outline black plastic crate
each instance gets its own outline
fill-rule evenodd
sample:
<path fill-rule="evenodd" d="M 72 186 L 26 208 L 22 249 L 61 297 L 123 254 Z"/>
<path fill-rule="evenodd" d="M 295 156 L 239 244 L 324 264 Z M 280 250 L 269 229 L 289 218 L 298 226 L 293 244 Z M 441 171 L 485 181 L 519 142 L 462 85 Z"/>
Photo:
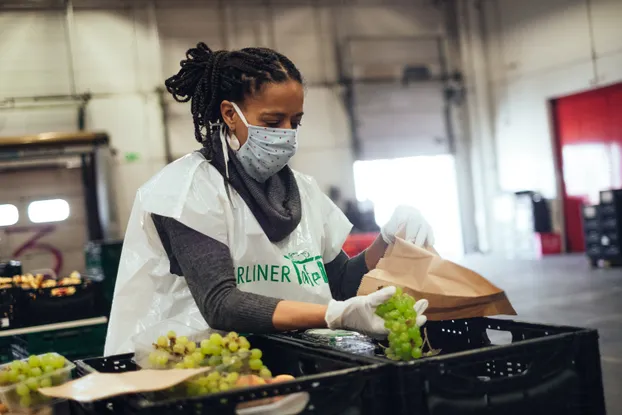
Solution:
<path fill-rule="evenodd" d="M 619 232 L 604 232 L 600 237 L 599 242 L 604 246 L 611 244 L 616 244 L 620 242 L 620 236 Z"/>
<path fill-rule="evenodd" d="M 619 207 L 614 204 L 602 204 L 600 207 L 600 212 L 603 217 L 615 216 L 619 215 Z"/>
<path fill-rule="evenodd" d="M 622 261 L 622 250 L 618 243 L 611 243 L 607 245 L 600 244 L 600 245 L 589 244 L 591 245 L 586 246 L 586 255 L 592 260 L 601 260 L 612 261 L 617 263 Z"/>
<path fill-rule="evenodd" d="M 20 310 L 18 304 L 0 304 L 0 331 L 9 330 L 22 327 L 20 316 Z"/>
<path fill-rule="evenodd" d="M 604 217 L 600 219 L 600 229 L 604 232 L 617 232 L 619 229 L 619 219 L 616 217 Z"/>
<path fill-rule="evenodd" d="M 603 246 L 602 249 L 603 258 L 620 258 L 621 256 L 621 252 L 620 248 L 617 244 L 615 245 Z"/>
<path fill-rule="evenodd" d="M 20 261 L 11 260 L 6 262 L 0 262 L 0 277 L 12 277 L 16 275 L 22 275 L 22 265 Z"/>
<path fill-rule="evenodd" d="M 12 304 L 16 304 L 22 297 L 21 288 L 13 286 L 9 288 L 0 289 L 0 305 Z"/>
<path fill-rule="evenodd" d="M 390 390 L 395 391 L 395 395 L 390 401 L 395 404 L 391 413 L 426 415 L 511 415 L 515 414 L 546 415 L 553 414 L 576 415 L 600 415 L 605 414 L 598 336 L 595 330 L 534 324 L 497 319 L 477 318 L 426 323 L 426 327 L 432 347 L 442 349 L 441 355 L 410 362 L 391 362 L 393 372 L 389 377 Z M 323 344 L 311 342 L 299 333 L 276 335 L 312 347 L 326 348 Z M 378 347 L 374 356 L 360 355 L 360 360 L 368 362 L 390 362 L 382 354 L 382 348 Z"/>
<path fill-rule="evenodd" d="M 586 244 L 590 244 L 592 240 L 599 236 L 601 232 L 601 228 L 600 207 L 598 204 L 593 206 L 582 206 L 583 231 L 585 238 Z M 596 245 L 599 241 L 593 241 Z"/>
<path fill-rule="evenodd" d="M 0 289 L 0 331 L 18 328 L 23 326 L 22 311 L 21 290 L 15 286 L 10 288 Z"/>
<path fill-rule="evenodd" d="M 107 324 L 103 323 L 101 324 L 56 330 L 31 333 L 13 336 L 10 347 L 12 355 L 16 359 L 22 359 L 34 354 L 41 354 L 49 352 L 56 352 L 71 360 L 101 355 L 103 352 L 107 328 Z"/>
<path fill-rule="evenodd" d="M 2 364 L 11 362 L 13 360 L 10 348 L 10 337 L 3 337 L 5 338 L 0 338 L 0 365 Z"/>
<path fill-rule="evenodd" d="M 601 223 L 599 219 L 584 219 L 583 222 L 583 227 L 584 233 L 595 231 L 600 231 L 602 227 Z"/>
<path fill-rule="evenodd" d="M 614 189 L 610 190 L 604 190 L 600 192 L 599 199 L 601 205 L 611 205 L 615 206 L 620 207 L 622 206 L 622 189 Z"/>
<path fill-rule="evenodd" d="M 93 280 L 101 282 L 102 302 L 101 309 L 102 315 L 109 316 L 113 298 L 116 278 L 118 271 L 123 241 L 110 240 L 104 241 L 91 241 L 85 247 L 85 252 L 86 272 Z"/>
<path fill-rule="evenodd" d="M 373 362 L 363 362 L 354 355 L 347 356 L 331 350 L 323 350 L 278 339 L 260 336 L 250 336 L 249 340 L 253 346 L 263 351 L 262 359 L 274 374 L 290 374 L 296 377 L 296 381 L 234 390 L 228 392 L 193 398 L 169 400 L 154 400 L 150 395 L 131 395 L 88 404 L 76 405 L 76 413 L 114 413 L 159 414 L 179 413 L 192 414 L 233 414 L 237 404 L 267 397 L 282 396 L 297 392 L 309 392 L 310 399 L 303 413 L 324 414 L 387 414 L 387 402 L 391 396 L 386 379 L 391 367 Z M 132 353 L 113 357 L 90 359 L 76 362 L 79 375 L 85 375 L 94 370 L 106 373 L 136 370 Z"/>
<path fill-rule="evenodd" d="M 585 221 L 589 221 L 598 220 L 600 217 L 601 206 L 599 205 L 586 205 L 582 206 L 582 216 L 584 220 Z"/>
<path fill-rule="evenodd" d="M 58 323 L 59 322 L 78 320 L 96 317 L 100 316 L 101 289 L 99 283 L 86 280 L 81 285 L 67 286 L 63 286 L 26 290 L 22 290 L 24 299 L 21 305 L 24 325 L 29 326 Z M 53 290 L 60 288 L 69 288 L 74 287 L 76 291 L 73 295 L 56 297 L 51 294 Z"/>
<path fill-rule="evenodd" d="M 599 245 L 601 243 L 602 233 L 598 231 L 594 230 L 590 230 L 590 231 L 585 232 L 585 241 L 586 245 L 597 244 Z"/>
<path fill-rule="evenodd" d="M 588 245 L 586 248 L 586 255 L 591 258 L 601 258 L 602 256 L 602 249 L 601 245 Z"/>

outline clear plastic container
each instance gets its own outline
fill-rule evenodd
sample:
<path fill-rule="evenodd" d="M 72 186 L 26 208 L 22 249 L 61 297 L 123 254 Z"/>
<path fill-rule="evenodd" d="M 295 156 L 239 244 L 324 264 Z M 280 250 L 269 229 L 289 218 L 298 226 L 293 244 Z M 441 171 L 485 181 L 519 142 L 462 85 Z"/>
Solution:
<path fill-rule="evenodd" d="M 66 383 L 72 379 L 72 371 L 76 366 L 65 358 L 65 366 L 52 372 L 42 374 L 41 376 L 33 377 L 21 382 L 12 384 L 5 386 L 0 386 L 0 399 L 4 405 L 6 405 L 11 412 L 27 412 L 30 410 L 59 401 L 60 400 L 47 397 L 38 392 L 38 387 L 53 386 L 57 386 Z M 36 389 L 30 389 L 29 393 L 21 395 L 17 392 L 21 389 L 28 388 L 28 384 L 35 381 L 38 384 Z M 0 366 L 0 371 L 6 370 L 12 363 L 8 363 Z M 26 363 L 29 359 L 22 359 Z M 50 353 L 58 356 L 56 353 Z"/>
<path fill-rule="evenodd" d="M 303 333 L 302 338 L 312 342 L 326 345 L 347 352 L 362 355 L 368 355 L 373 356 L 376 348 L 375 344 L 371 338 L 362 334 L 356 332 L 344 330 L 316 329 L 310 329 Z"/>
<path fill-rule="evenodd" d="M 163 321 L 132 337 L 135 354 L 134 361 L 140 368 L 147 369 L 168 369 L 181 360 L 181 358 L 169 354 L 169 364 L 165 367 L 156 367 L 149 362 L 149 356 L 155 349 L 154 344 L 160 336 L 166 336 L 169 331 L 174 331 L 178 337 L 183 336 L 187 337 L 189 341 L 197 343 L 204 339 L 208 338 L 213 331 L 207 328 L 197 327 L 190 326 L 176 321 Z"/>

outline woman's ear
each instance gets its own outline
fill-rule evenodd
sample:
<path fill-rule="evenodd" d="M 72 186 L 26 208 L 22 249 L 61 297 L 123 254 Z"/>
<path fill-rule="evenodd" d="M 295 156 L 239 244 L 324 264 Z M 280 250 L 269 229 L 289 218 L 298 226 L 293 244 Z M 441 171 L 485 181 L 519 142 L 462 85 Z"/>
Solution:
<path fill-rule="evenodd" d="M 223 100 L 220 105 L 221 116 L 231 132 L 235 132 L 235 125 L 237 118 L 237 114 L 231 102 L 226 100 Z"/>

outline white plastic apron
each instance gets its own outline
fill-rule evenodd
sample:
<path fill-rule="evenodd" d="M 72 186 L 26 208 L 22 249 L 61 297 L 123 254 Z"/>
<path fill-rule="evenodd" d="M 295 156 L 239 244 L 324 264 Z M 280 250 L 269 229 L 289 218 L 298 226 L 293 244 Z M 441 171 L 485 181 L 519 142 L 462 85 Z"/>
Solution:
<path fill-rule="evenodd" d="M 321 191 L 313 179 L 295 172 L 302 203 L 302 217 L 299 226 L 283 241 L 275 244 L 270 242 L 246 204 L 233 188 L 226 189 L 222 175 L 198 153 L 192 153 L 168 165 L 138 190 L 126 232 L 113 301 L 105 349 L 105 356 L 133 351 L 132 336 L 161 321 L 176 320 L 197 327 L 208 327 L 191 295 L 184 278 L 170 274 L 170 263 L 151 219 L 151 213 L 173 218 L 191 228 L 228 246 L 233 260 L 235 276 L 239 290 L 289 300 L 325 304 L 332 298 L 323 264 L 332 261 L 339 253 L 352 226 L 339 209 Z"/>

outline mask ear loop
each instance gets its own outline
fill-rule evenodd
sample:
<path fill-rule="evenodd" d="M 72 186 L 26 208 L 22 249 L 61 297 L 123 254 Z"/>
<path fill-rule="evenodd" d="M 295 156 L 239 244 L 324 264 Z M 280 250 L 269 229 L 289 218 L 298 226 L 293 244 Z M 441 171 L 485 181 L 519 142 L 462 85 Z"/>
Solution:
<path fill-rule="evenodd" d="M 225 159 L 225 177 L 226 175 L 225 184 L 225 190 L 227 193 L 227 199 L 229 199 L 229 202 L 233 208 L 233 209 L 237 209 L 237 206 L 234 200 L 231 196 L 231 190 L 229 184 L 229 150 L 227 144 L 227 142 L 229 139 L 227 135 L 227 126 L 223 123 L 220 127 L 220 143 L 222 147 L 223 158 Z"/>
<path fill-rule="evenodd" d="M 226 124 L 222 123 L 220 126 L 220 138 L 223 154 L 225 166 L 225 172 L 226 178 L 225 183 L 225 187 L 229 201 L 234 209 L 237 207 L 231 196 L 230 189 L 228 181 L 229 177 L 228 161 L 229 161 L 228 149 L 227 142 L 231 147 L 231 148 L 237 151 L 240 146 L 239 141 L 237 137 L 231 138 L 227 133 L 227 129 Z M 240 109 L 236 103 L 232 102 L 234 109 L 247 128 L 249 125 L 245 117 Z"/>
<path fill-rule="evenodd" d="M 235 134 L 233 138 L 228 135 L 227 132 L 226 124 L 223 123 L 220 127 L 220 139 L 224 157 L 226 178 L 225 183 L 225 187 L 229 201 L 235 210 L 236 205 L 231 196 L 228 180 L 229 178 L 228 162 L 229 160 L 227 142 L 231 147 L 231 148 L 237 151 L 240 147 L 239 140 L 235 136 Z M 231 102 L 232 105 L 237 114 L 248 129 L 249 125 L 244 115 L 237 104 L 233 102 Z"/>
<path fill-rule="evenodd" d="M 226 175 L 225 184 L 225 189 L 229 200 L 232 206 L 236 209 L 236 206 L 230 193 L 229 180 L 229 174 L 228 163 L 229 159 L 227 142 L 227 138 L 226 125 L 223 123 L 220 127 L 220 132 L 219 130 L 221 144 L 222 148 L 225 167 L 225 177 Z"/>
<path fill-rule="evenodd" d="M 219 135 L 220 133 L 220 140 L 223 153 L 226 179 L 228 180 L 229 178 L 228 162 L 229 160 L 228 149 L 226 137 L 226 128 L 224 124 L 220 126 Z"/>
<path fill-rule="evenodd" d="M 240 118 L 244 124 L 248 129 L 249 125 L 244 115 L 236 103 L 232 102 L 231 103 L 232 105 L 237 114 Z"/>

